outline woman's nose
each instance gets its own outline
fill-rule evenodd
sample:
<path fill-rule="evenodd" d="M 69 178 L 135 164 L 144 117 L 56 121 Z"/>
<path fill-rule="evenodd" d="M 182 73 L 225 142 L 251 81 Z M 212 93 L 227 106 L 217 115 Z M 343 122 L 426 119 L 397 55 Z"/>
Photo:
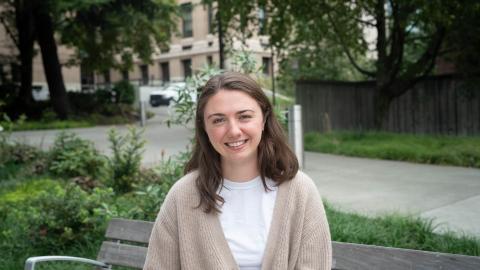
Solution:
<path fill-rule="evenodd" d="M 230 137 L 235 137 L 241 134 L 241 130 L 238 122 L 236 121 L 231 121 L 230 120 L 229 125 L 228 133 Z"/>

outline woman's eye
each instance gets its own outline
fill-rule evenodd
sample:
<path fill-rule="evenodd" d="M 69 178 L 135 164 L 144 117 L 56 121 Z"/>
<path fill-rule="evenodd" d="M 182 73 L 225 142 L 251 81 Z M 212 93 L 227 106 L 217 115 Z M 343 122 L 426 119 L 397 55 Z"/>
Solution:
<path fill-rule="evenodd" d="M 222 122 L 223 122 L 224 119 L 222 118 L 217 118 L 215 119 L 214 119 L 212 123 L 214 124 L 218 124 Z"/>
<path fill-rule="evenodd" d="M 242 115 L 238 118 L 240 118 L 240 120 L 245 120 L 250 119 L 253 117 L 250 115 Z"/>

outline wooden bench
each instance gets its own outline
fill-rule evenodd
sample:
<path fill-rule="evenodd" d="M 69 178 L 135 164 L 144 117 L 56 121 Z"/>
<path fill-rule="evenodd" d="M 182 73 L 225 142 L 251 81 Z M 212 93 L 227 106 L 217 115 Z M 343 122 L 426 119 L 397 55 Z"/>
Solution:
<path fill-rule="evenodd" d="M 334 264 L 333 269 L 356 269 L 360 270 L 385 269 L 391 270 L 402 269 L 449 269 L 476 270 L 480 269 L 480 257 L 469 256 L 413 250 L 337 242 L 332 242 Z M 47 261 L 71 261 L 92 264 L 100 268 L 111 269 L 112 266 L 121 266 L 141 269 L 145 261 L 149 238 L 154 222 L 120 219 L 115 218 L 110 221 L 105 236 L 107 240 L 103 242 L 96 260 L 75 257 L 59 256 L 45 256 L 28 258 L 25 264 L 25 270 L 33 270 L 37 263 Z"/>

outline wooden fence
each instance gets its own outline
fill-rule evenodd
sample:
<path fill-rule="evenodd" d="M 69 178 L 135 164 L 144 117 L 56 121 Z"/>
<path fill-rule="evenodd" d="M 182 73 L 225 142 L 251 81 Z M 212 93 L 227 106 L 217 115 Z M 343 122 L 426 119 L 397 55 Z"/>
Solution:
<path fill-rule="evenodd" d="M 467 84 L 451 75 L 430 77 L 419 83 L 412 89 L 394 101 L 391 105 L 383 130 L 395 132 L 426 134 L 461 135 L 480 135 L 480 85 Z M 296 86 L 296 103 L 302 105 L 304 132 L 323 132 L 330 126 L 334 130 L 369 130 L 374 128 L 374 81 L 356 82 L 316 81 L 297 81 Z"/>

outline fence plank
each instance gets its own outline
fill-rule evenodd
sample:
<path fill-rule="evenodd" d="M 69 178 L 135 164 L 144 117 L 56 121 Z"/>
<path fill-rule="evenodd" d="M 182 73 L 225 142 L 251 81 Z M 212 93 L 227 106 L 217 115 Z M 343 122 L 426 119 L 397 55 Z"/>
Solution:
<path fill-rule="evenodd" d="M 480 135 L 480 93 L 479 89 L 467 91 L 467 97 L 462 97 L 460 90 L 462 82 L 450 75 L 430 77 L 417 84 L 414 88 L 393 101 L 387 116 L 387 120 L 384 126 L 384 130 L 396 132 L 418 133 L 423 134 L 464 135 Z M 326 112 L 329 116 L 332 128 L 338 130 L 359 130 L 372 129 L 374 125 L 374 102 L 375 82 L 371 81 L 361 82 L 312 81 L 297 81 L 296 86 L 297 103 L 303 106 L 304 120 L 304 132 L 314 131 L 325 132 L 322 119 Z"/>

